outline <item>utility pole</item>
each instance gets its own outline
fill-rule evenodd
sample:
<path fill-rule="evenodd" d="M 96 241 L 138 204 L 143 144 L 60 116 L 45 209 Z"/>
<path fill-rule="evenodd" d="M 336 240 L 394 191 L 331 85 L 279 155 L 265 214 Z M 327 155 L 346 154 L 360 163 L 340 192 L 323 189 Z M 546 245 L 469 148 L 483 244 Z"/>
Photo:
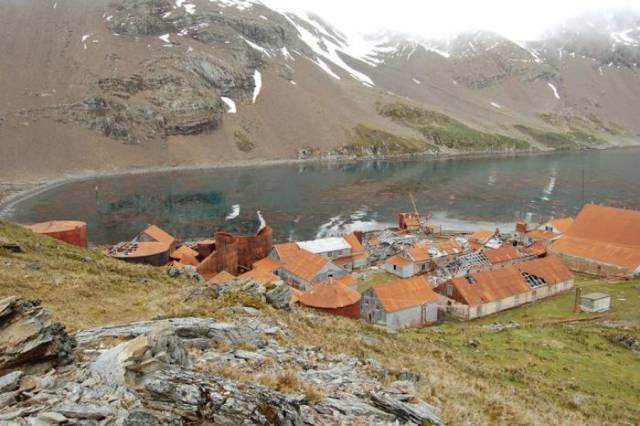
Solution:
<path fill-rule="evenodd" d="M 580 303 L 579 305 L 580 300 L 581 290 L 579 287 L 576 287 L 575 290 L 575 295 L 573 312 L 575 313 L 579 313 L 580 311 L 580 307 L 579 309 Z"/>
<path fill-rule="evenodd" d="M 585 198 L 585 159 L 586 153 L 587 152 L 583 151 L 582 158 L 582 207 L 584 206 L 586 201 Z"/>

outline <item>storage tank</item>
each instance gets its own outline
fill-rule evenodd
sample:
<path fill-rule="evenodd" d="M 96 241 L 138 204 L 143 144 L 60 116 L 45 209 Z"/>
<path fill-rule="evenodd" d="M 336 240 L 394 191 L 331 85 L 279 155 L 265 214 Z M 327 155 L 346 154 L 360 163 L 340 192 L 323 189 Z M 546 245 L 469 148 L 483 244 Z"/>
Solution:
<path fill-rule="evenodd" d="M 302 293 L 299 297 L 299 303 L 303 305 L 335 315 L 356 319 L 360 319 L 360 301 L 361 297 L 360 293 L 333 279 L 328 280 L 314 285 L 309 291 Z"/>
<path fill-rule="evenodd" d="M 84 222 L 79 221 L 56 220 L 25 226 L 29 229 L 36 233 L 49 236 L 72 245 L 84 248 L 88 247 L 87 224 Z"/>
<path fill-rule="evenodd" d="M 133 242 L 116 245 L 106 253 L 110 256 L 131 263 L 151 265 L 154 266 L 163 266 L 168 264 L 170 260 L 170 244 L 163 242 L 150 242 L 145 241 L 141 242 Z"/>

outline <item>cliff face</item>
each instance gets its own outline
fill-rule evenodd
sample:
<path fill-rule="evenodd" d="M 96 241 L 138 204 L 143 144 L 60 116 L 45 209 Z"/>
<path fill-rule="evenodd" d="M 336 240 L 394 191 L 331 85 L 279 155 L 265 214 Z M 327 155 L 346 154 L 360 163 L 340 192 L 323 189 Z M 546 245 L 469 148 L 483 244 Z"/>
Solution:
<path fill-rule="evenodd" d="M 580 131 L 604 140 L 604 145 L 632 143 L 640 129 L 634 116 L 640 97 L 637 63 L 640 41 L 635 18 L 629 12 L 592 25 L 598 30 L 583 29 L 576 24 L 535 43 L 517 43 L 493 33 L 469 32 L 447 41 L 419 40 L 395 33 L 373 40 L 348 37 L 316 17 L 275 10 L 258 1 L 224 0 L 131 0 L 83 2 L 79 0 L 7 0 L 0 5 L 0 89 L 5 100 L 0 106 L 0 164 L 5 175 L 40 175 L 141 166 L 202 164 L 228 161 L 307 157 L 349 152 L 378 152 L 376 139 L 362 143 L 363 125 L 374 135 L 388 134 L 395 145 L 419 138 L 421 144 L 433 144 L 433 138 L 378 114 L 380 105 L 400 101 L 449 116 L 482 133 L 496 133 L 527 142 L 534 149 L 553 149 L 552 144 L 532 138 L 530 132 L 519 131 L 517 125 L 548 132 L 565 133 Z M 441 146 L 452 154 L 466 149 Z"/>

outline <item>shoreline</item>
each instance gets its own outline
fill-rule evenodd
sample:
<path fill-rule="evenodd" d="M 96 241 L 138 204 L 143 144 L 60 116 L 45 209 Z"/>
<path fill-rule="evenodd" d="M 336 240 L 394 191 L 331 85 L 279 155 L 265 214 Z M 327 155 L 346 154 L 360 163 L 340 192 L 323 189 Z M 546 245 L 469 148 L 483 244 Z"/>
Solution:
<path fill-rule="evenodd" d="M 70 183 L 93 179 L 99 179 L 122 176 L 216 169 L 237 169 L 251 167 L 271 167 L 280 165 L 303 164 L 344 164 L 377 161 L 435 161 L 458 160 L 499 159 L 539 156 L 556 155 L 571 153 L 581 153 L 595 151 L 612 151 L 632 149 L 639 149 L 640 145 L 630 145 L 628 146 L 616 146 L 575 151 L 526 151 L 463 153 L 449 153 L 436 156 L 430 153 L 388 157 L 327 157 L 275 159 L 240 160 L 236 161 L 169 166 L 135 167 L 102 172 L 90 170 L 62 175 L 14 181 L 0 180 L 0 220 L 7 220 L 15 206 L 28 199 L 50 190 Z M 15 186 L 20 188 L 16 191 L 2 190 L 3 185 L 10 187 Z"/>

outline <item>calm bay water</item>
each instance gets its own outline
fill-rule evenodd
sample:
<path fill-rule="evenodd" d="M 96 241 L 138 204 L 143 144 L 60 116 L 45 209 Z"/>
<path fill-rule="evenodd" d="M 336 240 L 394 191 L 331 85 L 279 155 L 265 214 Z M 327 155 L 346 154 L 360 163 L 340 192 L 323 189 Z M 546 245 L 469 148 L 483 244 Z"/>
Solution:
<path fill-rule="evenodd" d="M 97 243 L 111 243 L 130 238 L 151 222 L 184 239 L 210 236 L 239 205 L 242 216 L 252 217 L 257 208 L 274 229 L 277 240 L 304 239 L 344 232 L 351 229 L 369 229 L 397 222 L 397 212 L 413 210 L 408 193 L 413 193 L 420 213 L 431 213 L 435 222 L 450 228 L 469 229 L 472 223 L 485 222 L 484 226 L 507 225 L 521 219 L 543 220 L 553 216 L 575 215 L 584 201 L 640 209 L 640 149 L 559 154 L 516 158 L 380 161 L 332 164 L 295 164 L 247 168 L 165 172 L 84 180 L 57 187 L 22 202 L 13 209 L 10 218 L 23 223 L 60 219 L 82 220 L 88 222 L 90 240 Z"/>

